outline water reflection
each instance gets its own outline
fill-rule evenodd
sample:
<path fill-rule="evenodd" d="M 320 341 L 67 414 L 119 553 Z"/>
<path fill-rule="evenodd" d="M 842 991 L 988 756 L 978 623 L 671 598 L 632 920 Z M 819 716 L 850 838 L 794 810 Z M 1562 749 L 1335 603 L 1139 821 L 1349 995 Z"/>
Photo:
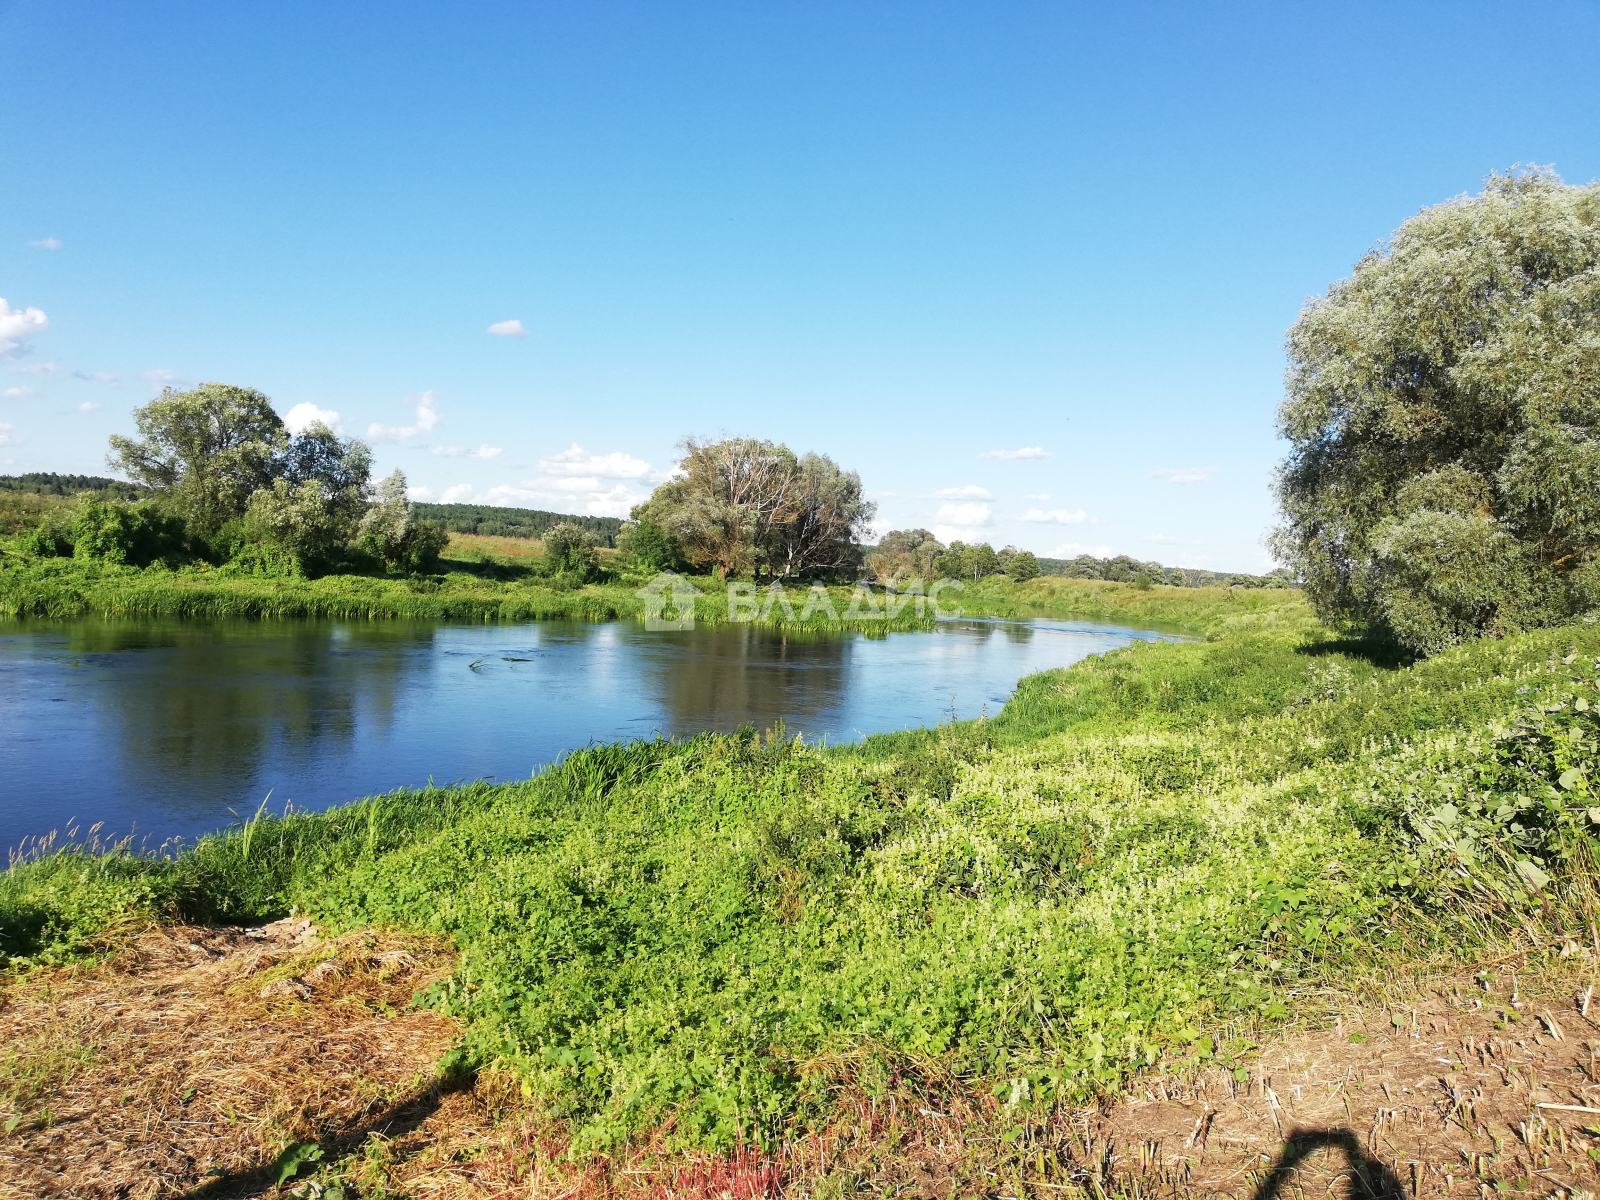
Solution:
<path fill-rule="evenodd" d="M 659 635 L 628 623 L 461 626 L 404 623 L 83 621 L 57 625 L 0 623 L 0 841 L 8 845 L 68 823 L 104 821 L 110 831 L 193 835 L 228 823 L 231 811 L 253 811 L 270 789 L 273 806 L 321 807 L 393 787 L 476 778 L 518 778 L 587 741 L 775 725 L 835 741 L 999 710 L 1018 677 L 1157 634 L 1057 622 L 951 622 L 932 633 L 893 634 L 885 638 L 793 636 L 744 625 Z"/>
<path fill-rule="evenodd" d="M 701 630 L 671 635 L 679 640 L 664 652 L 650 656 L 649 672 L 666 709 L 666 731 L 679 736 L 709 729 L 728 731 L 747 724 L 761 731 L 780 721 L 799 730 L 817 730 L 826 726 L 826 715 L 839 704 L 845 688 L 851 654 L 859 640 L 831 637 L 796 637 L 745 625 L 723 630 Z"/>

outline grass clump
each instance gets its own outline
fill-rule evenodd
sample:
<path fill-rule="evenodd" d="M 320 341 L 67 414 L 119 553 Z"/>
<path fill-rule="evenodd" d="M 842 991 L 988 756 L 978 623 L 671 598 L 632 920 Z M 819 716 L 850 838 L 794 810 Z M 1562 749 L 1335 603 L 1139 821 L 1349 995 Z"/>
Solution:
<path fill-rule="evenodd" d="M 242 922 L 304 910 L 335 930 L 386 925 L 444 935 L 460 949 L 459 968 L 418 1000 L 466 1020 L 467 1056 L 507 1072 L 569 1129 L 578 1154 L 669 1127 L 676 1143 L 717 1146 L 775 1138 L 825 1122 L 828 1090 L 814 1081 L 843 1061 L 903 1063 L 989 1090 L 1025 1115 L 1109 1089 L 1162 1056 L 1206 1061 L 1218 1027 L 1283 1021 L 1305 984 L 1377 973 L 1399 957 L 1447 959 L 1498 939 L 1540 945 L 1584 925 L 1589 892 L 1590 784 L 1600 701 L 1592 668 L 1600 631 L 1585 625 L 1469 645 L 1406 669 L 1305 627 L 1292 598 L 1236 613 L 1222 597 L 1200 615 L 1208 640 L 1136 646 L 1026 680 L 1000 717 L 821 750 L 774 732 L 588 747 L 526 783 L 398 792 L 320 814 L 268 818 L 167 859 L 57 852 L 13 867 L 0 886 L 0 933 L 7 953 L 29 962 L 91 950 L 109 924 L 146 916 Z"/>

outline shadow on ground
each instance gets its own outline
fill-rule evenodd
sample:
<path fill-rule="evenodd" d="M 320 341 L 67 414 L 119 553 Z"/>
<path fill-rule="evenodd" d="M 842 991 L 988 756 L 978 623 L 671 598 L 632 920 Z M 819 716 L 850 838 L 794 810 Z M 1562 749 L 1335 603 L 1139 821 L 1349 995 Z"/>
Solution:
<path fill-rule="evenodd" d="M 471 1074 L 445 1078 L 419 1090 L 354 1128 L 324 1138 L 320 1143 L 323 1154 L 317 1165 L 324 1168 L 333 1167 L 359 1150 L 369 1137 L 375 1134 L 390 1142 L 418 1129 L 438 1110 L 444 1098 L 455 1092 L 470 1089 L 476 1081 Z M 266 1165 L 216 1177 L 183 1194 L 183 1200 L 237 1200 L 277 1192 L 272 1166 Z"/>
<path fill-rule="evenodd" d="M 1389 1168 L 1366 1153 L 1356 1135 L 1348 1129 L 1315 1130 L 1299 1129 L 1290 1134 L 1283 1152 L 1254 1194 L 1252 1200 L 1276 1200 L 1285 1187 L 1297 1187 L 1297 1176 L 1302 1163 L 1320 1149 L 1342 1150 L 1349 1179 L 1348 1195 L 1351 1200 L 1406 1200 L 1406 1193 L 1400 1181 Z"/>

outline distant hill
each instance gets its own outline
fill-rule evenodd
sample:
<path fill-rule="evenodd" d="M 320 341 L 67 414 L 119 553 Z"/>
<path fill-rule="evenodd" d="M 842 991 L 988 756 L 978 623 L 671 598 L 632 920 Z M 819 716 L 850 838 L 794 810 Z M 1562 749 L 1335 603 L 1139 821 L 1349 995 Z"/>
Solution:
<path fill-rule="evenodd" d="M 564 514 L 539 510 L 481 505 L 414 503 L 413 507 L 418 517 L 443 524 L 451 532 L 522 538 L 537 538 L 559 523 L 572 523 L 593 532 L 601 545 L 612 548 L 624 522 L 617 518 Z"/>
<path fill-rule="evenodd" d="M 0 476 L 0 492 L 11 492 L 59 496 L 70 496 L 89 493 L 127 500 L 138 499 L 151 494 L 150 489 L 111 478 L 80 475 L 48 473 L 30 473 L 16 476 Z"/>

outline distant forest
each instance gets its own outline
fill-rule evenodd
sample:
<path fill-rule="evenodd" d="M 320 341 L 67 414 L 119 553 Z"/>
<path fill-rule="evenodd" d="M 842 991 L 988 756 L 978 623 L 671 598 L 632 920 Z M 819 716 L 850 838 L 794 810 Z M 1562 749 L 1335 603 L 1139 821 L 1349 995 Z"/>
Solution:
<path fill-rule="evenodd" d="M 29 473 L 15 476 L 0 476 L 0 491 L 41 495 L 70 496 L 87 493 L 114 499 L 135 500 L 151 494 L 150 489 L 111 478 L 81 475 L 46 473 Z"/>
<path fill-rule="evenodd" d="M 1125 555 L 1103 559 L 1081 554 L 1073 559 L 1038 558 L 1041 574 L 1120 582 L 1135 582 L 1142 576 L 1155 583 L 1187 587 L 1232 586 L 1236 584 L 1248 587 L 1300 587 L 1299 583 L 1291 571 L 1280 568 L 1266 575 L 1209 571 L 1192 568 L 1169 567 L 1154 561 L 1144 562 Z"/>
<path fill-rule="evenodd" d="M 447 530 L 458 533 L 523 538 L 538 538 L 555 525 L 565 523 L 577 525 L 593 533 L 601 546 L 613 547 L 623 523 L 619 518 L 585 516 L 528 509 L 465 504 L 433 504 L 413 503 L 413 510 L 420 519 L 442 523 Z"/>

